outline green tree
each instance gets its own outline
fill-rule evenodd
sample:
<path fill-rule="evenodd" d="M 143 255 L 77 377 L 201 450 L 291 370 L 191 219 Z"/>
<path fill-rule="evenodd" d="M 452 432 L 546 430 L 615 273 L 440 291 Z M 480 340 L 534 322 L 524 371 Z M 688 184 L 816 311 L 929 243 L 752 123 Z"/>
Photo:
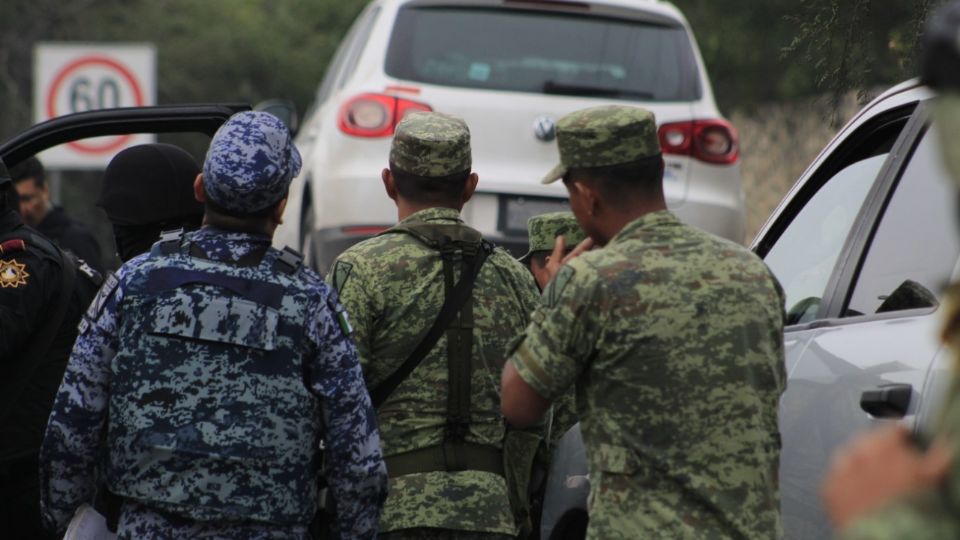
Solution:
<path fill-rule="evenodd" d="M 291 99 L 302 113 L 308 106 L 327 64 L 343 34 L 366 2 L 362 0 L 265 0 L 256 1 L 206 0 L 200 2 L 189 0 L 83 0 L 65 3 L 53 0 L 6 0 L 0 4 L 0 137 L 6 138 L 32 124 L 31 87 L 33 45 L 40 41 L 121 42 L 152 42 L 158 50 L 158 103 L 211 102 L 253 102 L 274 97 Z"/>

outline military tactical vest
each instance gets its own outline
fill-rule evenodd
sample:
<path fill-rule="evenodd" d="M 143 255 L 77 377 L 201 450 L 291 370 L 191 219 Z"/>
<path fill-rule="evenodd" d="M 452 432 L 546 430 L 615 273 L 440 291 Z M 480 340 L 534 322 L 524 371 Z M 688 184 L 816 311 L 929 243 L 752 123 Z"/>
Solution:
<path fill-rule="evenodd" d="M 296 256 L 270 248 L 233 264 L 208 260 L 186 236 L 183 241 L 174 236 L 155 244 L 148 259 L 121 284 L 118 351 L 112 363 L 109 429 L 110 460 L 106 480 L 111 491 L 193 519 L 257 520 L 282 524 L 307 524 L 317 507 L 316 479 L 319 467 L 318 448 L 321 432 L 319 402 L 302 383 L 307 304 L 293 295 L 305 288 Z"/>
<path fill-rule="evenodd" d="M 444 431 L 444 442 L 439 445 L 385 458 L 390 477 L 423 472 L 477 470 L 503 475 L 502 451 L 497 448 L 465 442 L 470 420 L 473 341 L 473 294 L 467 297 L 460 310 L 448 321 L 444 321 L 447 347 L 448 386 L 447 415 Z M 445 302 L 449 301 L 456 284 L 454 268 L 458 262 L 461 266 L 460 277 L 467 275 L 481 250 L 491 253 L 494 247 L 476 230 L 462 224 L 420 222 L 414 221 L 397 225 L 381 234 L 410 234 L 427 246 L 440 252 L 444 279 Z M 376 404 L 379 387 L 371 392 Z M 409 375 L 407 370 L 402 379 Z"/>

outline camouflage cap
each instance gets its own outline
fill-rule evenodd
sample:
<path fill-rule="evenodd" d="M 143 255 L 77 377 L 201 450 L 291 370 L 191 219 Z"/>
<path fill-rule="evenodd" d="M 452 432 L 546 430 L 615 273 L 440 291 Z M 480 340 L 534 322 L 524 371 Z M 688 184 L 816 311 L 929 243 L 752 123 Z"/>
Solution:
<path fill-rule="evenodd" d="M 433 112 L 415 112 L 405 116 L 396 128 L 389 159 L 391 167 L 413 175 L 428 177 L 440 177 L 468 171 L 471 167 L 470 131 L 467 125 L 462 119 L 449 115 Z"/>
<path fill-rule="evenodd" d="M 293 143 L 289 129 L 277 117 L 265 112 L 244 111 L 233 115 L 221 126 L 212 139 L 203 167 L 203 183 L 207 198 L 225 209 L 243 213 L 251 213 L 267 208 L 281 200 L 287 192 L 290 182 L 300 172 L 302 158 Z"/>
<path fill-rule="evenodd" d="M 588 168 L 624 164 L 657 155 L 661 152 L 654 113 L 639 107 L 611 105 L 578 110 L 565 116 L 557 122 L 556 132 L 561 162 L 542 179 L 542 183 L 549 184 L 562 178 L 570 168 Z"/>
<path fill-rule="evenodd" d="M 530 218 L 527 224 L 529 240 L 529 251 L 518 260 L 525 262 L 536 251 L 553 251 L 556 237 L 562 235 L 564 237 L 567 248 L 572 248 L 584 240 L 586 235 L 577 222 L 572 212 L 555 212 L 538 215 Z"/>

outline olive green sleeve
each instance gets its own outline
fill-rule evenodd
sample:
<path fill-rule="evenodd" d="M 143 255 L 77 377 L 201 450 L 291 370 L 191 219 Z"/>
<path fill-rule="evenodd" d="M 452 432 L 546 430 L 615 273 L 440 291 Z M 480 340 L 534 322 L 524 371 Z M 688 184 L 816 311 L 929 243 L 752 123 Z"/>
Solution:
<path fill-rule="evenodd" d="M 334 264 L 333 268 L 327 277 L 327 282 L 337 290 L 341 303 L 349 316 L 353 339 L 359 355 L 362 368 L 369 387 L 373 374 L 369 373 L 371 353 L 371 340 L 376 309 L 374 300 L 368 287 L 366 273 L 363 266 L 349 257 L 340 256 Z"/>
<path fill-rule="evenodd" d="M 911 497 L 872 513 L 858 520 L 837 535 L 838 540 L 880 540 L 909 539 L 914 540 L 960 538 L 960 515 L 951 507 L 942 490 L 922 494 Z"/>
<path fill-rule="evenodd" d="M 540 308 L 535 311 L 523 337 L 509 358 L 522 378 L 543 397 L 550 400 L 555 400 L 573 385 L 592 357 L 603 328 L 602 318 L 605 314 L 594 308 L 602 287 L 589 266 L 574 261 L 563 267 L 543 292 Z"/>

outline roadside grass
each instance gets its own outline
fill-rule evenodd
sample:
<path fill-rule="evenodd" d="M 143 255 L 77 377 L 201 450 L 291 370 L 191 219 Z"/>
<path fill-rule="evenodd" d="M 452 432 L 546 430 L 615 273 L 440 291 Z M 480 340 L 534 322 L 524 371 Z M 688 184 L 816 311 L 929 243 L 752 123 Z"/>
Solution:
<path fill-rule="evenodd" d="M 831 126 L 830 119 L 833 109 L 826 99 L 818 99 L 758 106 L 749 111 L 733 111 L 729 118 L 740 134 L 742 178 L 746 202 L 746 231 L 743 243 L 749 246 L 766 220 L 806 168 L 841 127 L 862 106 L 856 95 L 852 94 L 841 100 L 837 113 L 840 122 L 838 126 Z"/>

